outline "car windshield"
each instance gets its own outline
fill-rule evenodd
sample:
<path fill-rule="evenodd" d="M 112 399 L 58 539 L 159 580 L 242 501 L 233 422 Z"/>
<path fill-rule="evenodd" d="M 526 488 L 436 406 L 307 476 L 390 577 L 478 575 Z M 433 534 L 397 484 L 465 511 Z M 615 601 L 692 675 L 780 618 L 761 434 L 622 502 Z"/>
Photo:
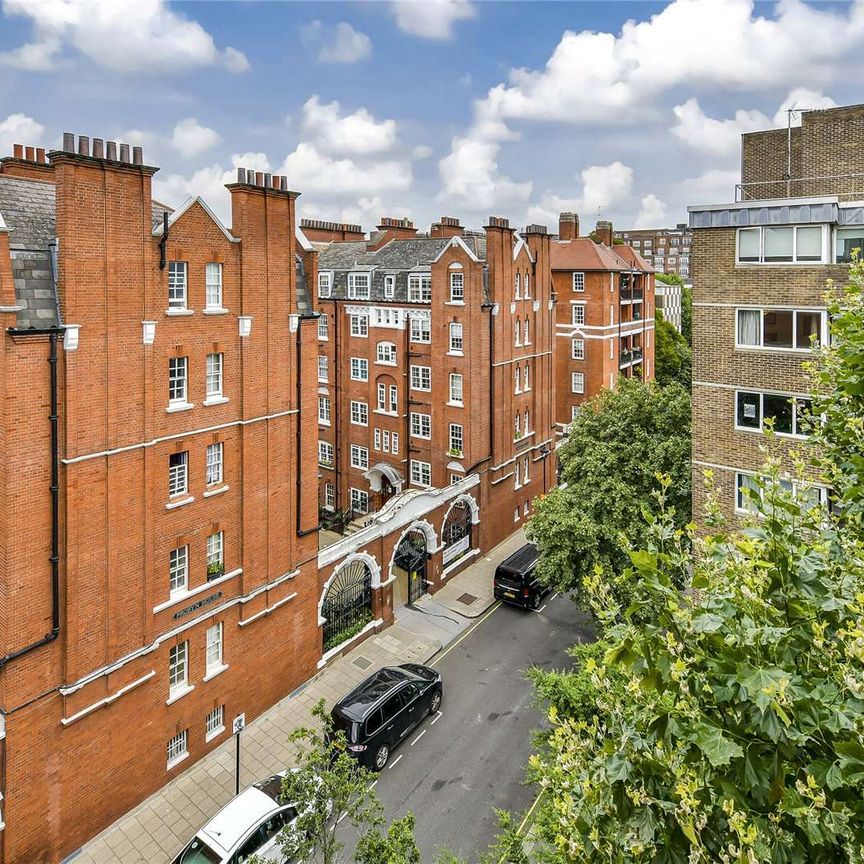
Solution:
<path fill-rule="evenodd" d="M 341 732 L 345 735 L 348 743 L 355 743 L 356 737 L 357 724 L 350 719 L 346 717 L 338 710 L 332 710 L 331 715 L 333 723 L 333 727 L 334 738 L 336 733 Z"/>
<path fill-rule="evenodd" d="M 176 864 L 221 864 L 221 857 L 213 850 L 199 837 L 195 837 L 181 854 L 177 860 Z"/>

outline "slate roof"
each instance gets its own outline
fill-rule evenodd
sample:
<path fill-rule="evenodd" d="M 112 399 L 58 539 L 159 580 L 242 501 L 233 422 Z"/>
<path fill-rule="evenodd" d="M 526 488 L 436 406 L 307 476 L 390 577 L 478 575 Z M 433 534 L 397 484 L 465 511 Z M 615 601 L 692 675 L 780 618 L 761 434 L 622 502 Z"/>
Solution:
<path fill-rule="evenodd" d="M 16 325 L 20 329 L 42 329 L 60 325 L 56 280 L 56 211 L 55 188 L 53 183 L 0 175 L 0 213 L 9 231 L 11 260 L 17 305 L 24 307 L 18 311 Z M 156 201 L 152 201 L 153 226 L 161 225 L 163 212 L 171 213 L 171 208 Z"/>
<path fill-rule="evenodd" d="M 569 240 L 553 240 L 551 244 L 551 269 L 556 270 L 597 271 L 627 271 L 633 269 L 634 264 L 621 257 L 614 251 L 605 245 L 596 243 L 588 237 L 582 237 Z"/>

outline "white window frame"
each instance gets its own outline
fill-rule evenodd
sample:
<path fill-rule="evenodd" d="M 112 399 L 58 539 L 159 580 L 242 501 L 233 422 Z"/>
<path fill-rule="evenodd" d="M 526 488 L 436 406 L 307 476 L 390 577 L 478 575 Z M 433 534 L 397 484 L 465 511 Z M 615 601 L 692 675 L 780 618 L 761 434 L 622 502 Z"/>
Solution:
<path fill-rule="evenodd" d="M 329 341 L 329 324 L 327 315 L 321 313 L 318 318 L 318 341 Z"/>
<path fill-rule="evenodd" d="M 369 466 L 369 452 L 368 448 L 354 444 L 350 444 L 350 464 L 352 468 L 356 468 L 362 470 L 368 470 Z"/>
<path fill-rule="evenodd" d="M 394 414 L 398 413 L 398 386 L 390 384 L 388 389 L 389 391 L 389 409 L 388 413 Z"/>
<path fill-rule="evenodd" d="M 350 403 L 350 411 L 351 423 L 354 425 L 368 426 L 368 403 L 360 401 L 352 400 Z"/>
<path fill-rule="evenodd" d="M 319 271 L 318 276 L 318 297 L 324 299 L 329 299 L 332 295 L 332 273 L 329 271 Z"/>
<path fill-rule="evenodd" d="M 759 479 L 759 475 L 749 471 L 735 471 L 734 509 L 737 514 L 751 514 L 755 512 L 755 505 L 749 506 L 742 506 L 743 498 L 741 478 Z M 803 486 L 808 489 L 812 489 L 817 491 L 820 505 L 827 511 L 829 503 L 828 491 L 826 487 L 816 484 L 801 484 L 796 481 L 791 481 L 781 478 L 780 484 L 791 489 L 793 497 L 798 498 L 799 489 Z M 764 489 L 759 489 L 759 495 L 764 495 Z"/>
<path fill-rule="evenodd" d="M 425 344 L 431 343 L 431 323 L 430 319 L 423 317 L 410 317 L 410 340 L 412 343 Z"/>
<path fill-rule="evenodd" d="M 410 365 L 410 389 L 417 391 L 427 392 L 431 391 L 431 367 L 418 365 Z"/>
<path fill-rule="evenodd" d="M 187 544 L 173 549 L 169 552 L 169 596 L 175 596 L 179 594 L 183 594 L 188 591 L 189 579 L 189 547 Z"/>
<path fill-rule="evenodd" d="M 166 747 L 166 770 L 169 770 L 184 760 L 188 757 L 188 730 L 183 730 L 168 740 Z"/>
<path fill-rule="evenodd" d="M 585 305 L 580 303 L 572 305 L 572 322 L 573 326 L 585 326 Z"/>
<path fill-rule="evenodd" d="M 389 274 L 384 276 L 383 295 L 385 299 L 393 299 L 395 295 L 395 282 L 396 278 L 395 275 Z"/>
<path fill-rule="evenodd" d="M 318 397 L 318 420 L 319 424 L 327 425 L 331 425 L 331 401 L 329 397 L 330 396 L 320 395 Z"/>
<path fill-rule="evenodd" d="M 520 371 L 518 366 L 514 365 L 514 393 L 518 395 L 522 392 L 521 389 L 521 378 Z"/>
<path fill-rule="evenodd" d="M 184 261 L 168 261 L 168 309 L 185 310 L 187 306 L 188 296 L 188 264 Z"/>
<path fill-rule="evenodd" d="M 431 486 L 431 464 L 420 460 L 410 459 L 410 480 L 412 485 L 419 486 L 427 488 Z"/>
<path fill-rule="evenodd" d="M 168 402 L 169 406 L 184 406 L 188 403 L 187 399 L 188 393 L 188 356 L 170 357 L 168 361 L 168 392 L 169 397 Z"/>
<path fill-rule="evenodd" d="M 186 450 L 175 453 L 169 454 L 169 497 L 174 498 L 188 493 L 189 451 Z M 172 460 L 175 460 L 175 465 L 171 464 Z"/>
<path fill-rule="evenodd" d="M 206 556 L 208 571 L 208 582 L 211 578 L 208 568 L 212 565 L 222 565 L 224 573 L 224 530 L 218 530 L 208 535 L 207 540 L 207 545 Z M 219 578 L 214 576 L 213 578 Z"/>
<path fill-rule="evenodd" d="M 329 357 L 326 355 L 319 355 L 318 360 L 318 382 L 328 382 L 329 378 Z"/>
<path fill-rule="evenodd" d="M 571 372 L 571 392 L 575 394 L 584 394 L 585 391 L 584 386 L 584 373 L 580 372 Z"/>
<path fill-rule="evenodd" d="M 333 444 L 319 439 L 318 444 L 318 464 L 323 467 L 332 468 L 333 464 Z"/>
<path fill-rule="evenodd" d="M 376 351 L 376 364 L 382 365 L 397 366 L 397 349 L 394 343 L 386 341 L 377 342 Z"/>
<path fill-rule="evenodd" d="M 352 337 L 363 338 L 368 338 L 369 323 L 368 319 L 368 315 L 350 315 L 350 333 Z"/>
<path fill-rule="evenodd" d="M 449 353 L 455 355 L 462 356 L 464 348 L 464 331 L 462 322 L 451 322 L 449 325 Z"/>
<path fill-rule="evenodd" d="M 205 477 L 206 485 L 210 487 L 220 485 L 224 482 L 224 442 L 216 442 L 207 445 L 206 452 L 206 468 Z"/>
<path fill-rule="evenodd" d="M 169 649 L 168 675 L 169 685 L 169 698 L 173 698 L 188 690 L 189 652 L 189 643 L 187 639 Z"/>
<path fill-rule="evenodd" d="M 462 406 L 464 405 L 464 381 L 462 373 L 449 373 L 449 403 L 447 404 Z"/>
<path fill-rule="evenodd" d="M 393 431 L 391 435 L 391 453 L 398 456 L 399 450 L 399 432 Z"/>
<path fill-rule="evenodd" d="M 571 359 L 576 360 L 585 360 L 585 340 L 580 338 L 573 338 L 571 341 Z M 610 348 L 612 343 L 610 339 Z"/>
<path fill-rule="evenodd" d="M 357 381 L 368 381 L 368 361 L 366 358 L 352 357 L 350 359 L 350 380 Z"/>
<path fill-rule="evenodd" d="M 526 316 L 524 320 L 523 331 L 523 345 L 527 346 L 531 344 L 530 323 L 530 317 Z"/>
<path fill-rule="evenodd" d="M 329 510 L 333 510 L 335 507 L 335 485 L 330 482 L 324 483 L 324 507 Z"/>
<path fill-rule="evenodd" d="M 735 261 L 737 266 L 817 266 L 828 262 L 828 256 L 826 252 L 829 245 L 826 241 L 828 234 L 828 226 L 823 224 L 778 225 L 741 227 L 736 230 L 736 238 Z M 775 230 L 778 229 L 792 229 L 792 261 L 765 261 L 765 230 Z M 818 260 L 806 259 L 798 261 L 798 230 L 803 229 L 812 229 L 821 228 L 821 254 Z M 742 261 L 740 257 L 740 239 L 742 231 L 759 231 L 759 257 L 757 261 Z"/>
<path fill-rule="evenodd" d="M 388 412 L 387 391 L 387 385 L 382 382 L 378 382 L 376 386 L 377 411 Z"/>
<path fill-rule="evenodd" d="M 530 383 L 530 363 L 526 363 L 523 369 L 523 383 L 522 388 L 523 392 L 527 392 L 531 390 Z"/>
<path fill-rule="evenodd" d="M 765 319 L 766 313 L 779 312 L 793 312 L 792 328 L 793 340 L 797 342 L 797 319 L 799 313 L 813 314 L 817 312 L 820 316 L 820 332 L 817 346 L 825 346 L 828 340 L 827 329 L 827 310 L 813 307 L 774 307 L 768 308 L 748 306 L 736 307 L 734 320 L 735 334 L 735 349 L 758 350 L 773 352 L 797 353 L 802 354 L 813 353 L 812 347 L 805 348 L 764 345 Z M 755 345 L 739 342 L 740 328 L 739 320 L 742 312 L 760 312 L 759 344 Z"/>
<path fill-rule="evenodd" d="M 206 397 L 208 400 L 217 399 L 221 399 L 223 395 L 223 381 L 224 355 L 220 352 L 208 353 L 206 357 L 206 370 L 205 377 Z"/>
<path fill-rule="evenodd" d="M 223 265 L 218 262 L 208 262 L 205 266 L 205 309 L 210 310 L 221 310 L 223 307 Z"/>
<path fill-rule="evenodd" d="M 464 451 L 464 429 L 462 424 L 449 423 L 449 448 L 448 455 L 458 458 L 462 458 Z"/>
<path fill-rule="evenodd" d="M 517 271 L 514 275 L 514 300 L 521 300 L 521 274 Z"/>
<path fill-rule="evenodd" d="M 417 412 L 410 412 L 410 433 L 411 437 L 419 438 L 428 440 L 431 439 L 431 415 Z"/>
<path fill-rule="evenodd" d="M 348 273 L 348 298 L 355 300 L 366 300 L 370 299 L 371 293 L 371 272 Z"/>
<path fill-rule="evenodd" d="M 464 304 L 464 273 L 460 272 L 452 272 L 449 279 L 450 287 L 450 303 Z"/>
<path fill-rule="evenodd" d="M 222 622 L 218 622 L 207 628 L 206 632 L 205 671 L 205 679 L 211 677 L 226 668 L 223 659 L 223 626 Z"/>
<path fill-rule="evenodd" d="M 349 491 L 351 510 L 364 515 L 369 512 L 369 497 L 367 491 L 351 487 Z"/>
<path fill-rule="evenodd" d="M 205 722 L 205 743 L 214 739 L 225 730 L 224 717 L 225 705 L 220 705 L 213 709 L 206 715 Z"/>
<path fill-rule="evenodd" d="M 765 428 L 765 414 L 764 401 L 766 396 L 774 396 L 788 399 L 791 403 L 792 427 L 793 431 L 791 433 L 774 430 L 776 435 L 786 438 L 806 439 L 811 436 L 798 431 L 798 422 L 799 402 L 810 402 L 812 408 L 812 397 L 768 391 L 739 389 L 735 391 L 733 408 L 734 414 L 734 427 L 736 431 L 764 434 Z M 759 423 L 758 427 L 740 425 L 738 412 L 739 398 L 741 394 L 753 395 L 758 396 Z"/>
<path fill-rule="evenodd" d="M 575 293 L 583 293 L 585 290 L 585 272 L 572 272 L 572 291 Z"/>
<path fill-rule="evenodd" d="M 408 279 L 408 302 L 417 303 L 427 303 L 431 302 L 431 273 L 424 273 L 420 274 L 409 274 Z"/>
<path fill-rule="evenodd" d="M 524 275 L 523 291 L 523 295 L 525 299 L 531 299 L 530 286 L 530 273 L 526 271 Z"/>

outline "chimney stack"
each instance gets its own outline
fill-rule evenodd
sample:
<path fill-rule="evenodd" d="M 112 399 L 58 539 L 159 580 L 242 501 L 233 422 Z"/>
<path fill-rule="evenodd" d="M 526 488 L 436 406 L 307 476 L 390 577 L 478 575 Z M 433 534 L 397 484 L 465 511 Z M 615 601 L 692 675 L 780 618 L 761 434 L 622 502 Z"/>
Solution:
<path fill-rule="evenodd" d="M 346 241 L 363 241 L 366 237 L 361 225 L 309 219 L 302 219 L 300 225 L 301 229 L 308 240 L 321 242 Z"/>
<path fill-rule="evenodd" d="M 0 173 L 17 178 L 53 181 L 53 171 L 47 160 L 45 149 L 41 147 L 27 146 L 20 144 L 13 144 L 12 156 L 3 156 L 0 160 Z"/>
<path fill-rule="evenodd" d="M 613 245 L 613 224 L 609 221 L 603 220 L 599 220 L 596 225 L 595 234 L 597 242 L 611 248 Z"/>
<path fill-rule="evenodd" d="M 559 216 L 559 240 L 571 240 L 579 237 L 579 219 L 577 214 L 572 212 L 562 212 Z"/>
<path fill-rule="evenodd" d="M 438 222 L 432 224 L 430 234 L 431 238 L 449 238 L 455 236 L 464 236 L 464 229 L 461 225 L 459 219 L 454 217 L 442 216 Z"/>

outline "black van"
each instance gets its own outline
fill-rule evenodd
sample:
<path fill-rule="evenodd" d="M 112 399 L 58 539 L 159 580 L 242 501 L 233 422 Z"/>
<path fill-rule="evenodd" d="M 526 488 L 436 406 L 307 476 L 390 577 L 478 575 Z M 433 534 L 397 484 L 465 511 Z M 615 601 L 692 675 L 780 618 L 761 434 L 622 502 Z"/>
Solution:
<path fill-rule="evenodd" d="M 494 597 L 499 600 L 526 608 L 539 609 L 542 597 L 551 590 L 540 583 L 536 576 L 536 565 L 539 557 L 536 545 L 529 543 L 520 548 L 497 567 L 494 578 Z"/>
<path fill-rule="evenodd" d="M 334 730 L 344 733 L 348 752 L 367 768 L 378 771 L 384 768 L 392 751 L 425 717 L 438 711 L 442 700 L 443 688 L 440 674 L 433 669 L 419 664 L 408 663 L 395 667 L 385 667 L 370 676 L 337 703 L 331 711 Z"/>

